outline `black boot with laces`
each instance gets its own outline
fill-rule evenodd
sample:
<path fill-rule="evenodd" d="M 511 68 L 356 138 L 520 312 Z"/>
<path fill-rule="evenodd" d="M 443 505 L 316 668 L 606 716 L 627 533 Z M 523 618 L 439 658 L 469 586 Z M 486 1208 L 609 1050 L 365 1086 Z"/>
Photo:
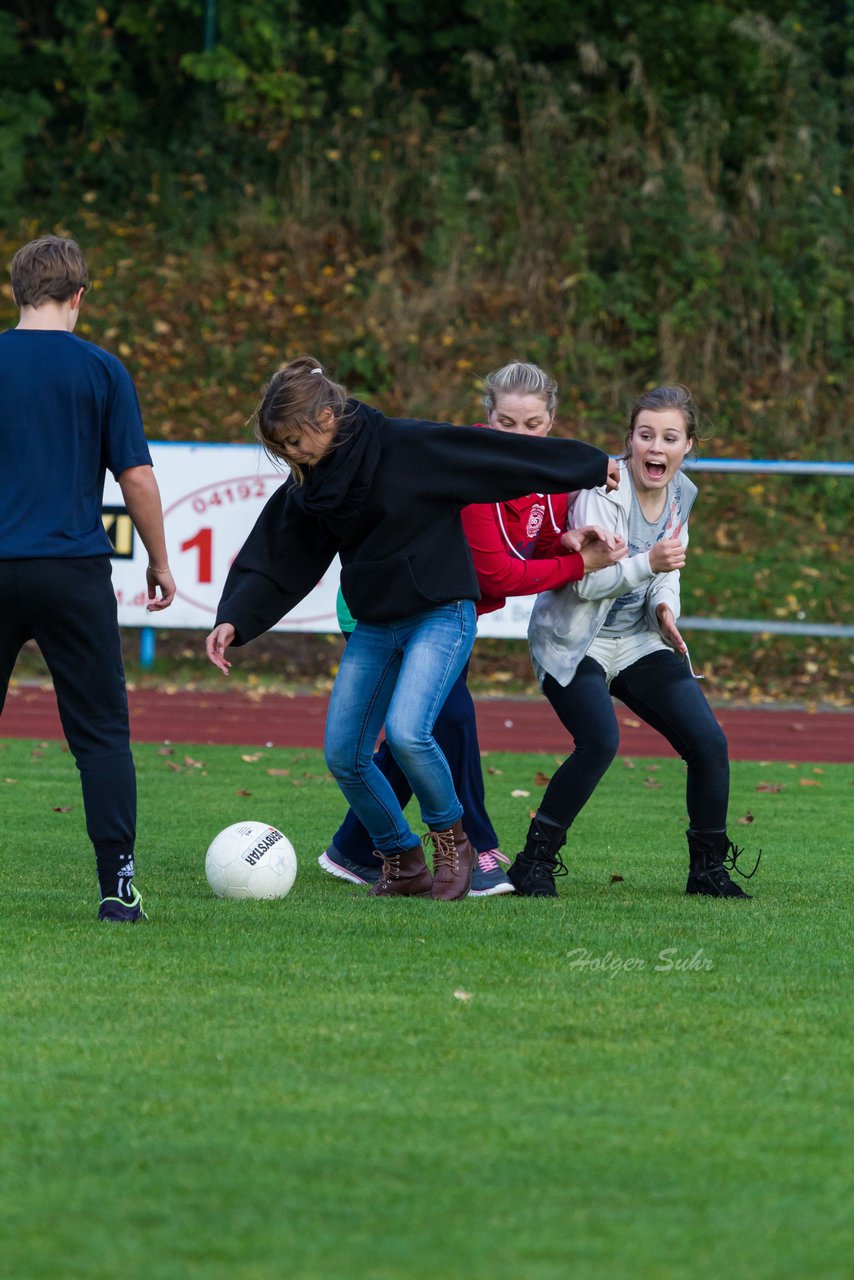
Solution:
<path fill-rule="evenodd" d="M 566 837 L 566 829 L 544 820 L 538 815 L 531 822 L 527 836 L 524 850 L 516 856 L 514 863 L 507 869 L 507 875 L 514 886 L 517 895 L 536 897 L 558 897 L 555 878 L 569 873 L 559 854 Z"/>
<path fill-rule="evenodd" d="M 700 832 L 689 829 L 686 833 L 689 847 L 690 869 L 685 893 L 689 895 L 695 894 L 725 898 L 749 899 L 753 896 L 746 893 L 731 879 L 729 872 L 734 871 L 745 879 L 751 878 L 755 873 L 761 857 L 761 851 L 752 870 L 748 874 L 738 869 L 737 862 L 744 850 L 736 847 L 724 831 L 716 832 Z"/>

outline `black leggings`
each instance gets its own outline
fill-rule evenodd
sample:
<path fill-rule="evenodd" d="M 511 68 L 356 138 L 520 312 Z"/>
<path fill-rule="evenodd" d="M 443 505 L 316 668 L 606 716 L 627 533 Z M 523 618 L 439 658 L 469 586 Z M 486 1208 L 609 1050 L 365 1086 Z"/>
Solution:
<path fill-rule="evenodd" d="M 547 674 L 542 689 L 574 740 L 575 750 L 553 775 L 538 809 L 542 816 L 561 826 L 569 827 L 595 789 L 617 753 L 620 732 L 611 697 L 618 697 L 631 711 L 660 733 L 688 764 L 686 798 L 691 828 L 701 831 L 722 830 L 726 827 L 729 785 L 727 741 L 696 681 L 674 652 L 662 650 L 644 656 L 613 679 L 609 693 L 602 666 L 589 656 L 582 660 L 571 683 L 564 688 Z"/>

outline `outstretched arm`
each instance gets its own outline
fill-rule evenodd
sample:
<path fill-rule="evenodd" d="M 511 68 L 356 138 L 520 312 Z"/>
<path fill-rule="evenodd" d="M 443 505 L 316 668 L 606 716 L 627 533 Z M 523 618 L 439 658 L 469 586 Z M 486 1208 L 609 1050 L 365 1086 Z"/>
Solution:
<path fill-rule="evenodd" d="M 444 424 L 424 424 L 419 441 L 422 463 L 447 496 L 464 505 L 512 500 L 533 492 L 565 493 L 602 486 L 612 487 L 610 480 L 613 465 L 605 452 L 583 442 L 565 439 L 526 438 L 478 427 L 454 427 Z"/>
<path fill-rule="evenodd" d="M 229 571 L 217 611 L 215 631 L 224 623 L 231 625 L 233 633 L 228 642 L 239 646 L 268 630 L 310 593 L 329 567 L 338 549 L 338 543 L 322 529 L 319 522 L 298 510 L 287 498 L 292 483 L 288 481 L 273 494 L 264 508 Z"/>
<path fill-rule="evenodd" d="M 146 572 L 148 600 L 147 610 L 152 612 L 166 609 L 173 601 L 176 588 L 168 563 L 161 500 L 158 486 L 151 465 L 142 465 L 125 469 L 117 477 L 126 508 L 148 554 L 149 562 Z"/>

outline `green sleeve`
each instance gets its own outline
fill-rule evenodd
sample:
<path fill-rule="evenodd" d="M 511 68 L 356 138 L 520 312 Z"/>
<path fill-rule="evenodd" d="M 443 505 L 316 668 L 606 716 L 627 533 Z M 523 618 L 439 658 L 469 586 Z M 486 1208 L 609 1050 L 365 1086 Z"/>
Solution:
<path fill-rule="evenodd" d="M 336 603 L 337 618 L 340 629 L 343 634 L 350 634 L 354 629 L 356 625 L 356 621 L 351 614 L 348 607 L 341 588 L 339 587 Z"/>

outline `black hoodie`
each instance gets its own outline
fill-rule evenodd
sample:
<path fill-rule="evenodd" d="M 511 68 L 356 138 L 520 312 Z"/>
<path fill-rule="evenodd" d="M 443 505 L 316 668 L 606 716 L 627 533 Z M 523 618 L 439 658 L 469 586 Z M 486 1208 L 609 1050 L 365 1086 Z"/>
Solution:
<path fill-rule="evenodd" d="M 356 620 L 384 623 L 411 616 L 456 599 L 481 597 L 460 517 L 461 508 L 471 503 L 507 501 L 532 492 L 556 493 L 596 487 L 606 483 L 608 455 L 590 445 L 562 439 L 522 438 L 509 433 L 389 417 L 357 401 L 349 401 L 338 444 L 320 464 L 308 470 L 305 483 L 297 487 L 291 477 L 270 498 L 229 572 L 215 622 L 233 624 L 239 646 L 272 627 L 313 589 L 338 552 L 342 565 L 341 585 L 348 607 Z"/>

